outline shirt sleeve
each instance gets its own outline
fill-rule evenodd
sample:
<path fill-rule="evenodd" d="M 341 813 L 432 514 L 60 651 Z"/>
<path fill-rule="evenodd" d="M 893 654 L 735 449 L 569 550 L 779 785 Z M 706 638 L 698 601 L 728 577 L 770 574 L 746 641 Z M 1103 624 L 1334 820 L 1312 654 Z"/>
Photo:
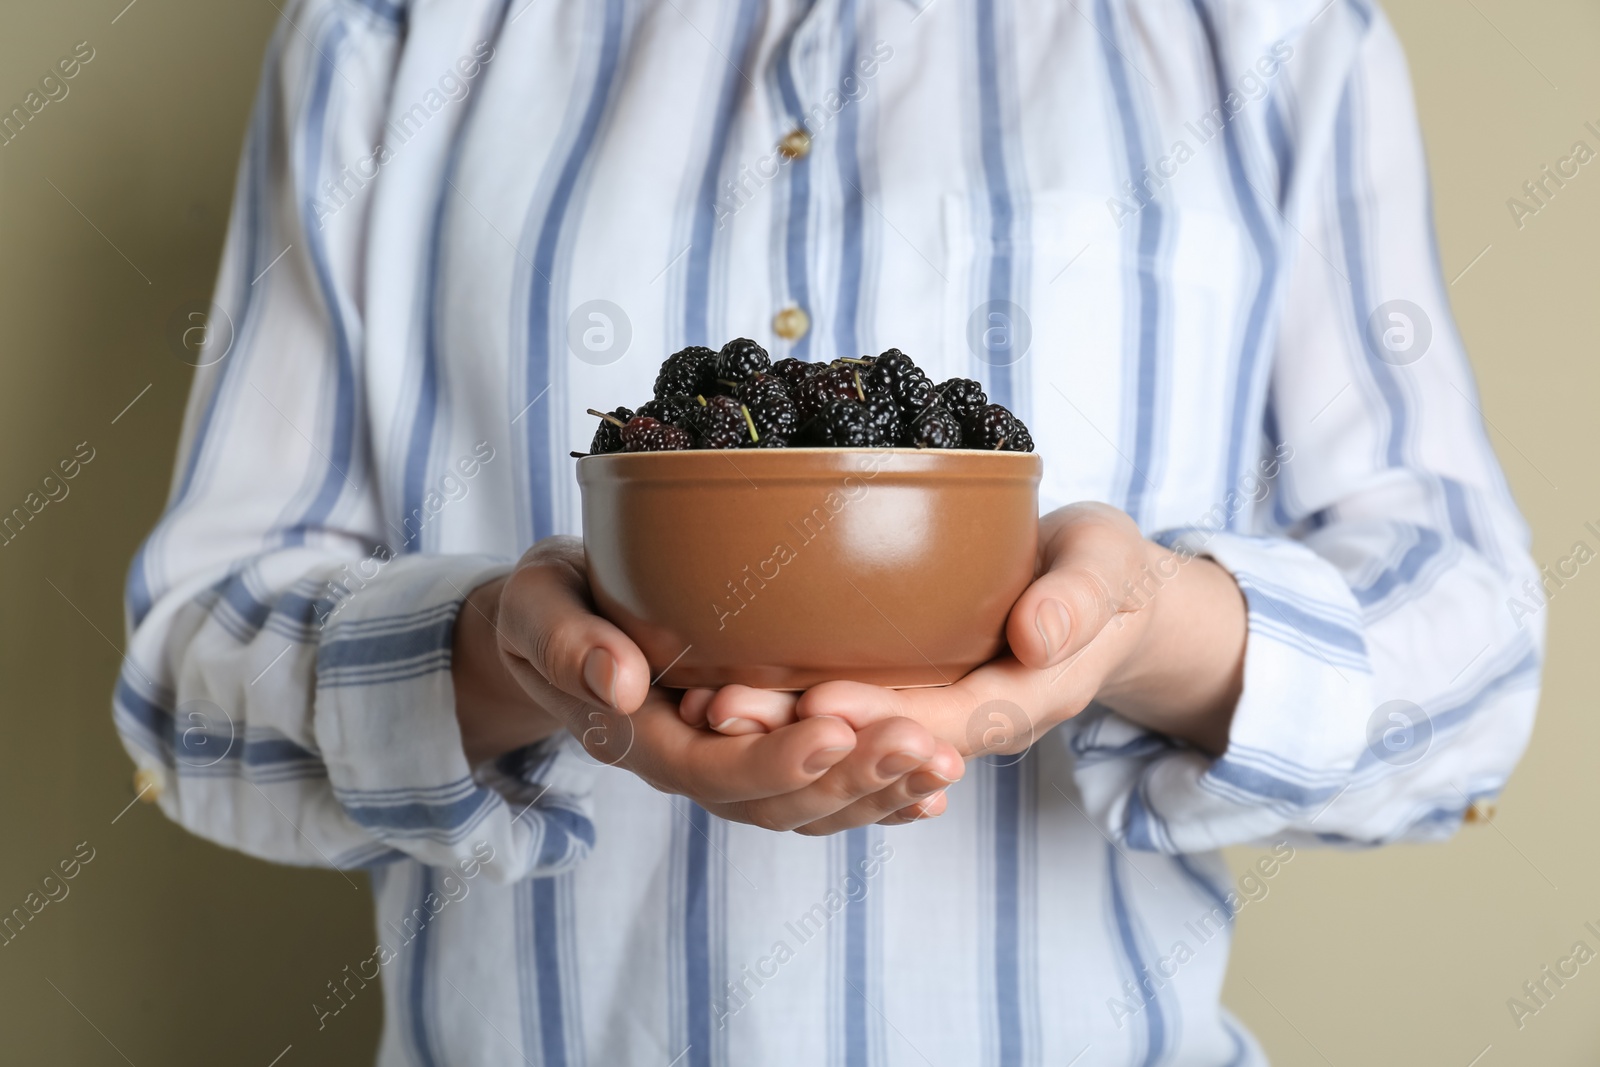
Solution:
<path fill-rule="evenodd" d="M 1451 316 L 1434 241 L 1426 166 L 1401 47 L 1382 14 L 1372 13 L 1341 82 L 1324 93 L 1298 85 L 1300 141 L 1284 206 L 1283 242 L 1288 256 L 1261 461 L 1200 525 L 1153 534 L 1183 555 L 1208 556 L 1234 574 L 1248 605 L 1248 636 L 1243 687 L 1226 751 L 1215 760 L 1095 706 L 1065 727 L 1086 809 L 1108 834 L 1136 849 L 1183 853 L 1261 839 L 1369 845 L 1450 835 L 1474 801 L 1497 795 L 1527 742 L 1535 710 L 1544 639 L 1537 570 L 1528 554 L 1528 536 L 1487 440 L 1475 385 Z M 1327 19 L 1362 17 L 1341 4 Z M 1313 71 L 1314 44 L 1299 47 Z"/>
<path fill-rule="evenodd" d="M 384 521 L 366 439 L 361 282 L 367 207 L 374 191 L 348 179 L 378 145 L 403 39 L 402 25 L 360 5 L 308 0 L 289 6 L 268 54 L 240 170 L 214 305 L 189 333 L 197 364 L 167 510 L 133 561 L 125 591 L 130 639 L 113 701 L 115 723 L 140 772 L 139 780 L 167 815 L 201 837 L 271 860 L 346 868 L 407 856 L 436 866 L 477 862 L 497 881 L 561 872 L 581 860 L 594 840 L 588 800 L 596 767 L 566 733 L 486 767 L 468 767 L 454 713 L 451 662 L 454 625 L 468 591 L 510 567 L 491 557 L 411 553 L 416 531 Z"/>

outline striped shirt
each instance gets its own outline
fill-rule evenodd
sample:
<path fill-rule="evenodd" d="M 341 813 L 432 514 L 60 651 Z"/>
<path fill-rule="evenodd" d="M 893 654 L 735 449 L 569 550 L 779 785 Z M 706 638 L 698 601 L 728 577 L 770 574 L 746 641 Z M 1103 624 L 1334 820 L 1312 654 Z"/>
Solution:
<path fill-rule="evenodd" d="M 1234 882 L 1216 849 L 1259 842 L 1279 866 L 1308 844 L 1366 845 L 1448 836 L 1471 804 L 1500 791 L 1531 730 L 1543 641 L 1526 532 L 1492 453 L 1441 275 L 1420 135 L 1397 37 L 1369 0 L 1095 0 L 1049 5 L 1006 0 L 298 0 L 269 46 L 167 510 L 132 564 L 126 594 L 131 640 L 114 699 L 116 725 L 167 815 L 201 836 L 273 861 L 369 871 L 379 917 L 372 954 L 306 984 L 306 999 L 324 1027 L 367 985 L 382 985 L 382 1065 L 680 1065 L 1261 1064 L 1261 1050 L 1219 1004 L 1233 914 L 1254 892 Z M 1041 507 L 1093 499 L 1124 507 L 1151 537 L 1210 555 L 1236 576 L 1249 604 L 1244 688 L 1225 755 L 1213 760 L 1095 705 L 1013 758 L 977 761 L 939 820 L 812 839 L 728 823 L 588 757 L 566 734 L 478 768 L 466 764 L 452 706 L 450 636 L 463 596 L 540 538 L 581 528 L 573 461 L 595 428 L 583 409 L 643 401 L 666 352 L 743 335 L 811 361 L 902 347 L 937 379 L 969 375 L 1027 420 L 1045 463 Z M 793 307 L 808 327 L 780 337 L 773 316 Z"/>

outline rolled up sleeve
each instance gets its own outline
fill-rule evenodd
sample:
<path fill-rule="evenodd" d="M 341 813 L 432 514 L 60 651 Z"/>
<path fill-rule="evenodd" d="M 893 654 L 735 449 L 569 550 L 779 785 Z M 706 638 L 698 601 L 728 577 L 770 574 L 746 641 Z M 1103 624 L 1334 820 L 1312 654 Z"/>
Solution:
<path fill-rule="evenodd" d="M 1220 522 L 1150 532 L 1182 555 L 1212 558 L 1234 576 L 1248 605 L 1248 632 L 1242 690 L 1225 752 L 1215 759 L 1094 706 L 1066 727 L 1086 808 L 1108 833 L 1135 848 L 1182 853 L 1261 839 L 1360 844 L 1443 837 L 1456 829 L 1469 806 L 1500 791 L 1531 735 L 1544 641 L 1538 572 L 1528 553 L 1528 536 L 1489 443 L 1472 374 L 1452 318 L 1434 247 L 1426 169 L 1401 48 L 1381 14 L 1372 14 L 1363 43 L 1337 93 L 1304 92 L 1298 183 L 1287 196 L 1289 258 L 1262 445 L 1270 492 L 1235 525 Z"/>
<path fill-rule="evenodd" d="M 397 25 L 327 0 L 304 0 L 290 6 L 271 45 L 240 170 L 215 302 L 232 329 L 211 329 L 192 388 L 168 507 L 131 564 L 126 590 L 129 642 L 113 701 L 114 720 L 138 771 L 141 795 L 198 836 L 274 861 L 345 869 L 407 856 L 441 866 L 471 859 L 500 881 L 564 871 L 584 858 L 594 837 L 586 803 L 596 769 L 565 734 L 488 767 L 468 768 L 456 722 L 451 670 L 453 630 L 467 593 L 510 565 L 485 556 L 418 552 L 412 527 L 385 521 L 361 383 L 361 252 L 369 194 L 330 216 L 317 206 L 323 179 L 347 169 L 380 135 L 403 35 Z"/>

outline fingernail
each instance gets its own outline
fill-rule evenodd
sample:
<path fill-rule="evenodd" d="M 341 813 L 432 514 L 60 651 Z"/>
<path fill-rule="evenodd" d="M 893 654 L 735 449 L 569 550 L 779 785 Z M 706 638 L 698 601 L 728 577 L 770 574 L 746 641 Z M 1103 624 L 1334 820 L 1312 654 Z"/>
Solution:
<path fill-rule="evenodd" d="M 876 772 L 880 778 L 889 779 L 897 778 L 911 771 L 921 765 L 925 761 L 907 752 L 897 752 L 886 757 L 877 765 Z"/>
<path fill-rule="evenodd" d="M 733 717 L 713 725 L 713 729 L 722 734 L 730 736 L 734 736 L 765 732 L 764 726 L 755 721 L 747 718 Z"/>
<path fill-rule="evenodd" d="M 615 689 L 617 666 L 612 656 L 604 648 L 594 648 L 587 656 L 584 662 L 583 673 L 584 680 L 591 693 L 605 705 L 616 709 Z"/>
<path fill-rule="evenodd" d="M 921 798 L 936 793 L 950 785 L 950 781 L 936 772 L 930 771 L 919 771 L 909 776 L 907 780 L 907 788 L 910 795 Z"/>
<path fill-rule="evenodd" d="M 1060 600 L 1050 599 L 1042 603 L 1036 616 L 1036 627 L 1045 645 L 1047 655 L 1053 659 L 1065 646 L 1070 628 L 1069 617 L 1065 606 Z"/>
<path fill-rule="evenodd" d="M 844 755 L 850 751 L 850 746 L 836 746 L 819 750 L 811 755 L 802 766 L 807 773 L 818 773 L 835 765 Z"/>

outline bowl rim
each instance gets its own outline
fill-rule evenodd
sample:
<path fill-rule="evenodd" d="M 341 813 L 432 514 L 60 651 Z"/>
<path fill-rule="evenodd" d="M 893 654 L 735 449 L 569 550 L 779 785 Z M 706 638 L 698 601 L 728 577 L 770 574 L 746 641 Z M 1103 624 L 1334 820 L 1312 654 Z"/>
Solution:
<path fill-rule="evenodd" d="M 967 449 L 864 448 L 699 449 L 664 452 L 625 452 L 586 456 L 578 460 L 575 471 L 580 488 L 609 483 L 657 483 L 740 481 L 758 488 L 757 482 L 787 483 L 827 481 L 850 478 L 944 482 L 977 481 L 995 484 L 1031 484 L 1036 492 L 1043 479 L 1043 460 L 1038 454 Z"/>
<path fill-rule="evenodd" d="M 1040 453 L 999 450 L 957 448 L 951 449 L 907 447 L 822 447 L 803 446 L 770 449 L 748 448 L 715 449 L 709 448 L 683 449 L 648 452 L 628 452 L 592 453 L 576 457 L 579 464 L 589 460 L 604 460 L 625 457 L 657 457 L 731 455 L 755 456 L 812 455 L 879 455 L 896 454 L 925 456 L 1008 457 L 1010 461 L 1021 460 L 1041 460 Z"/>

